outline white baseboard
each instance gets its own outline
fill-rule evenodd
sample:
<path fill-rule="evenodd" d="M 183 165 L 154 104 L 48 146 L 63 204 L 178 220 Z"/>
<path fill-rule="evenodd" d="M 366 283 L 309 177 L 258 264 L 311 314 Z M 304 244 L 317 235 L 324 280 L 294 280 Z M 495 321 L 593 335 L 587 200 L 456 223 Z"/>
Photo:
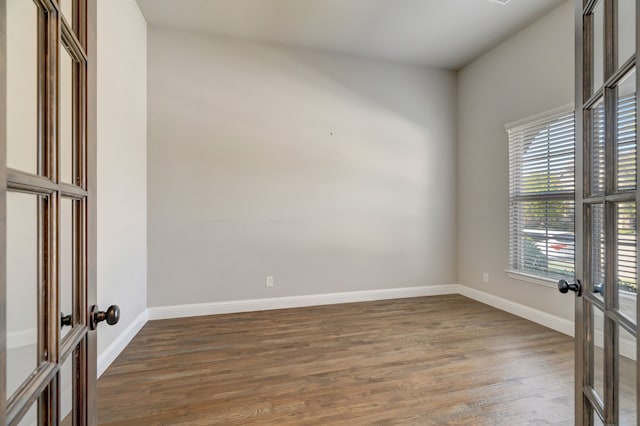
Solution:
<path fill-rule="evenodd" d="M 99 378 L 120 354 L 148 321 L 149 319 L 148 309 L 145 309 L 103 352 L 99 354 L 97 362 L 97 377 Z"/>
<path fill-rule="evenodd" d="M 38 329 L 34 328 L 29 329 L 11 332 L 7 332 L 7 349 L 15 349 L 21 347 L 32 345 L 35 347 L 37 344 L 37 330 Z"/>
<path fill-rule="evenodd" d="M 179 305 L 153 307 L 149 308 L 149 319 L 153 320 L 208 315 L 247 312 L 302 307 L 381 300 L 441 295 L 457 293 L 457 284 L 440 285 L 391 289 L 356 291 L 352 292 L 321 294 L 259 299 Z"/>
<path fill-rule="evenodd" d="M 462 285 L 449 284 L 442 285 L 336 293 L 244 300 L 151 307 L 139 315 L 136 319 L 98 358 L 98 378 L 106 370 L 144 325 L 149 320 L 153 320 L 256 311 L 336 304 L 417 297 L 458 294 L 539 324 L 567 335 L 574 337 L 574 322 L 509 300 Z M 635 347 L 632 342 L 621 340 L 620 351 L 623 355 L 635 360 Z"/>
<path fill-rule="evenodd" d="M 458 285 L 458 294 L 526 319 L 562 333 L 573 337 L 575 334 L 574 322 L 524 305 L 493 295 L 462 285 Z"/>
<path fill-rule="evenodd" d="M 575 335 L 575 325 L 574 321 L 563 318 L 505 299 L 474 289 L 462 285 L 458 285 L 458 294 L 526 319 L 562 333 L 574 337 Z M 635 342 L 629 339 L 621 338 L 619 341 L 619 347 L 620 355 L 633 360 L 636 360 L 636 351 Z M 603 343 L 603 336 L 601 332 L 596 331 L 595 342 L 597 346 L 602 347 Z"/>

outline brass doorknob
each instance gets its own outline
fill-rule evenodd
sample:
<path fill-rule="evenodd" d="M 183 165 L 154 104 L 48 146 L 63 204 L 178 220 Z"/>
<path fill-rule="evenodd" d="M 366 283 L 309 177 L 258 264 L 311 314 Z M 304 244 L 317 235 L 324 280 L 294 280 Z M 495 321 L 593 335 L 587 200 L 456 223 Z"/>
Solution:
<path fill-rule="evenodd" d="M 100 311 L 97 305 L 93 305 L 91 309 L 90 316 L 90 329 L 95 331 L 97 324 L 103 321 L 106 321 L 108 325 L 114 325 L 118 323 L 120 318 L 120 309 L 118 305 L 112 305 L 105 311 Z"/>

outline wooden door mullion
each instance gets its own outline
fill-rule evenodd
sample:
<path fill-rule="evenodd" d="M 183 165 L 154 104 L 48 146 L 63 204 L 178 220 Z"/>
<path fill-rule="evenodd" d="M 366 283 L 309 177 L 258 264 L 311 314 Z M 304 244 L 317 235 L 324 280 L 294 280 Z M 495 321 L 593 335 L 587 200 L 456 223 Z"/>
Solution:
<path fill-rule="evenodd" d="M 76 249 L 74 255 L 76 263 L 74 268 L 76 276 L 76 284 L 74 287 L 74 306 L 76 318 L 75 325 L 85 328 L 88 327 L 87 320 L 88 315 L 86 293 L 86 282 L 87 277 L 86 268 L 86 251 L 87 247 L 86 242 L 86 223 L 87 201 L 85 196 L 75 202 L 75 209 L 76 219 L 74 223 L 74 240 L 76 245 Z"/>
<path fill-rule="evenodd" d="M 46 388 L 42 393 L 38 401 L 38 417 L 41 424 L 48 425 L 57 425 L 57 419 L 59 407 L 55 395 L 57 395 L 57 386 L 58 380 L 56 375 L 51 380 Z"/>
<path fill-rule="evenodd" d="M 614 299 L 617 288 L 615 268 L 617 264 L 616 234 L 617 220 L 615 203 L 606 201 L 606 197 L 615 192 L 616 110 L 617 106 L 616 97 L 616 89 L 606 85 L 617 68 L 616 41 L 616 0 L 602 0 L 604 4 L 603 52 L 604 56 L 603 84 L 604 106 L 604 152 L 605 156 L 604 167 L 604 217 L 605 277 L 603 323 L 604 391 L 603 399 L 604 405 L 604 420 L 606 424 L 617 424 L 617 376 L 616 323 L 606 314 L 614 309 Z"/>
<path fill-rule="evenodd" d="M 576 229 L 583 232 L 576 232 L 576 277 L 584 276 L 587 287 L 590 272 L 588 268 L 590 261 L 586 255 L 589 251 L 589 246 L 583 242 L 583 237 L 591 226 L 591 207 L 581 201 L 590 195 L 590 177 L 585 171 L 589 170 L 591 159 L 587 143 L 590 138 L 586 136 L 591 132 L 590 125 L 590 115 L 584 104 L 586 100 L 590 99 L 592 90 L 591 61 L 593 46 L 593 16 L 589 14 L 589 8 L 593 8 L 591 0 L 574 0 L 575 14 L 575 68 L 582 71 L 577 74 L 575 81 L 576 110 L 575 119 L 576 140 L 583 142 L 584 146 L 576 146 L 575 180 L 576 184 L 575 192 L 576 196 Z M 590 330 L 590 306 L 587 300 L 583 298 L 575 301 L 575 382 L 574 389 L 575 425 L 589 424 L 592 417 L 592 411 L 585 392 L 590 377 L 589 366 L 591 365 L 587 340 Z"/>
<path fill-rule="evenodd" d="M 86 393 L 80 390 L 87 390 L 88 380 L 88 375 L 87 363 L 83 361 L 87 359 L 87 340 L 86 338 L 78 345 L 77 349 L 76 362 L 74 362 L 74 382 L 75 384 L 73 392 L 74 400 L 74 411 L 75 415 L 74 422 L 74 426 L 87 425 L 89 417 L 87 409 L 89 405 L 86 399 Z"/>

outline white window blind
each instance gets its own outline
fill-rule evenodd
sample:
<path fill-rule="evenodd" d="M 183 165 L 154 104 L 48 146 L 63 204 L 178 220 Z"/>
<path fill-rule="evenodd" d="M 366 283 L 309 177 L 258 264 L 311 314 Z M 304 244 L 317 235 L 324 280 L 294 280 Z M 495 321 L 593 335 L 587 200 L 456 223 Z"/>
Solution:
<path fill-rule="evenodd" d="M 541 118 L 506 129 L 509 136 L 509 188 L 510 234 L 509 252 L 510 256 L 510 269 L 528 274 L 552 278 L 573 276 L 575 269 L 574 195 L 575 185 L 575 149 L 574 114 L 572 110 L 566 109 Z"/>
<path fill-rule="evenodd" d="M 618 191 L 632 191 L 636 189 L 636 163 L 637 151 L 636 128 L 636 98 L 635 94 L 621 96 L 618 101 L 617 120 L 616 185 Z M 618 204 L 616 213 L 617 219 L 617 277 L 619 289 L 624 292 L 637 293 L 637 217 L 636 204 L 632 202 Z M 595 264 L 603 269 L 604 261 L 600 264 Z"/>
<path fill-rule="evenodd" d="M 635 189 L 636 185 L 636 157 L 637 153 L 636 134 L 636 100 L 635 95 L 621 96 L 618 101 L 617 122 L 617 165 L 616 170 L 617 174 L 616 178 L 618 191 L 631 190 Z"/>

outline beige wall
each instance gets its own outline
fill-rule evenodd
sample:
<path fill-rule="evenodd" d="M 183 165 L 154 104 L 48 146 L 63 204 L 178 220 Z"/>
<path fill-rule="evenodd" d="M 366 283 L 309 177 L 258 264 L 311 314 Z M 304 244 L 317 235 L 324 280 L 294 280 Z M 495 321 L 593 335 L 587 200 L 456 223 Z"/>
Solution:
<path fill-rule="evenodd" d="M 157 306 L 453 283 L 455 279 L 455 73 L 314 52 L 289 49 L 178 32 L 151 27 L 149 33 L 149 140 L 148 153 L 149 307 Z M 264 287 L 267 274 L 276 277 L 273 289 Z"/>
<path fill-rule="evenodd" d="M 104 310 L 111 304 L 118 304 L 121 309 L 121 319 L 118 325 L 100 327 L 98 334 L 98 353 L 102 354 L 146 308 L 147 267 L 146 226 L 147 198 L 146 193 L 146 94 L 146 23 L 134 0 L 98 1 L 98 176 L 98 304 Z"/>
<path fill-rule="evenodd" d="M 504 128 L 505 124 L 573 102 L 574 86 L 574 31 L 573 2 L 569 1 L 463 69 L 459 74 L 458 99 L 458 238 L 457 242 L 458 260 L 458 281 L 467 286 L 568 319 L 573 319 L 573 297 L 563 296 L 555 289 L 508 278 L 504 272 L 508 265 L 508 139 Z M 489 272 L 489 284 L 483 284 L 483 272 Z"/>

